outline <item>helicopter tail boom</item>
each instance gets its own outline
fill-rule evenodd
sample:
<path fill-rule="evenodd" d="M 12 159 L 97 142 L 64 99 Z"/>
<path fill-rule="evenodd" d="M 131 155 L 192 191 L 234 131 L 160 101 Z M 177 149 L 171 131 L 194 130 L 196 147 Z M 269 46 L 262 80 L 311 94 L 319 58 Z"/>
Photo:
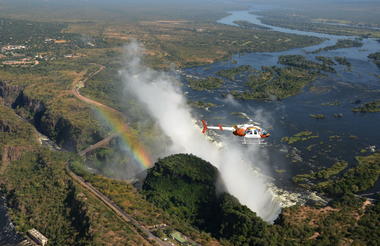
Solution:
<path fill-rule="evenodd" d="M 214 130 L 229 131 L 235 131 L 235 128 L 231 127 L 225 127 L 220 124 L 219 124 L 216 126 L 208 126 L 206 122 L 207 121 L 202 120 L 201 123 L 202 121 L 203 128 L 202 133 L 204 133 L 208 130 L 210 129 Z"/>

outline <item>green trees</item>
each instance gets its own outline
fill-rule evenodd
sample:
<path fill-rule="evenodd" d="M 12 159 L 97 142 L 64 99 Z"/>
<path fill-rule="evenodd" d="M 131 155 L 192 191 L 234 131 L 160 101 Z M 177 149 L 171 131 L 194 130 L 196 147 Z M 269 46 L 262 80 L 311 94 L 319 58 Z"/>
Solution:
<path fill-rule="evenodd" d="M 317 53 L 323 51 L 327 51 L 339 49 L 346 48 L 359 47 L 363 46 L 363 43 L 357 40 L 345 39 L 339 39 L 336 44 L 331 46 L 324 47 L 312 52 L 313 53 Z"/>
<path fill-rule="evenodd" d="M 238 98 L 243 99 L 265 99 L 263 100 L 282 99 L 291 96 L 296 95 L 301 89 L 303 87 L 310 82 L 315 79 L 316 75 L 314 72 L 310 72 L 306 70 L 295 67 L 283 67 L 281 68 L 273 66 L 271 67 L 262 67 L 262 71 L 259 72 L 252 75 L 248 78 L 247 84 L 251 90 L 243 92 L 232 91 L 232 95 Z"/>
<path fill-rule="evenodd" d="M 218 174 L 217 169 L 207 162 L 193 155 L 181 154 L 177 154 L 159 160 L 154 167 L 149 171 L 143 187 L 144 192 L 148 200 L 167 211 L 171 214 L 207 232 L 220 239 L 225 239 L 231 242 L 235 245 L 261 245 L 263 241 L 262 238 L 266 230 L 267 224 L 253 212 L 245 206 L 241 205 L 237 199 L 226 193 L 217 195 L 216 190 L 216 185 Z"/>
<path fill-rule="evenodd" d="M 209 76 L 209 77 L 201 79 L 190 79 L 189 81 L 189 85 L 192 89 L 200 91 L 207 90 L 211 90 L 220 88 L 223 84 L 224 83 L 222 79 L 215 77 Z"/>
<path fill-rule="evenodd" d="M 293 177 L 293 182 L 298 183 L 302 183 L 302 186 L 308 187 L 315 190 L 324 192 L 333 197 L 340 197 L 346 195 L 364 191 L 374 186 L 380 175 L 380 153 L 376 153 L 366 156 L 356 156 L 357 165 L 349 169 L 341 175 L 338 175 L 348 167 L 348 163 L 340 160 L 330 167 L 319 171 L 308 174 L 300 174 Z M 314 184 L 309 184 L 312 180 L 318 182 Z"/>
<path fill-rule="evenodd" d="M 295 206 L 284 209 L 280 217 L 276 220 L 274 225 L 267 224 L 245 206 L 241 205 L 237 199 L 227 193 L 215 194 L 215 184 L 218 171 L 207 162 L 195 156 L 183 154 L 177 154 L 159 160 L 149 172 L 143 188 L 148 200 L 167 211 L 173 216 L 189 223 L 211 234 L 226 244 L 239 245 L 338 245 L 350 241 L 355 245 L 377 245 L 379 234 L 378 230 L 379 225 L 380 203 L 371 204 L 352 194 L 352 190 L 345 189 L 356 185 L 360 191 L 367 188 L 371 185 L 378 175 L 378 154 L 365 157 L 358 157 L 358 166 L 351 169 L 336 181 L 328 183 L 329 187 L 340 189 L 345 192 L 340 198 L 334 200 L 327 207 Z M 331 167 L 311 175 L 310 179 L 325 179 L 337 174 L 347 167 L 347 162 L 338 162 Z"/>
<path fill-rule="evenodd" d="M 380 202 L 377 202 L 373 205 L 368 207 L 359 221 L 358 226 L 350 229 L 353 236 L 354 242 L 357 242 L 357 244 L 366 245 L 372 246 L 379 245 L 380 231 L 378 230 L 380 227 Z"/>
<path fill-rule="evenodd" d="M 245 79 L 247 85 L 251 89 L 244 91 L 230 91 L 235 98 L 247 100 L 254 99 L 268 100 L 281 99 L 295 95 L 300 92 L 303 87 L 314 80 L 322 71 L 334 73 L 337 71 L 331 66 L 335 64 L 330 58 L 319 56 L 317 59 L 323 63 L 320 63 L 308 60 L 303 55 L 284 55 L 279 57 L 278 62 L 279 64 L 286 65 L 285 67 L 267 66 L 263 66 L 259 72 L 248 65 L 239 66 L 234 68 L 219 71 L 217 75 L 227 78 L 231 80 L 236 80 L 237 77 Z"/>
<path fill-rule="evenodd" d="M 268 225 L 263 221 L 253 212 L 245 206 L 242 206 L 236 198 L 224 192 L 218 199 L 218 207 L 217 216 L 219 217 L 218 226 L 217 236 L 220 238 L 224 238 L 234 243 L 234 245 L 265 245 L 264 235 L 266 231 Z"/>
<path fill-rule="evenodd" d="M 362 113 L 371 112 L 380 112 L 380 100 L 375 100 L 377 101 L 369 102 L 359 106 L 352 109 L 353 112 L 358 112 Z"/>
<path fill-rule="evenodd" d="M 216 205 L 216 190 L 215 183 L 218 174 L 216 168 L 209 163 L 197 157 L 190 155 L 181 154 L 168 157 L 159 160 L 154 167 L 149 172 L 143 186 L 144 193 L 148 200 L 172 214 L 191 224 L 203 229 L 207 228 L 206 220 L 212 220 L 214 209 Z"/>
<path fill-rule="evenodd" d="M 328 193 L 337 195 L 341 195 L 347 193 L 355 193 L 359 192 L 364 191 L 370 188 L 375 184 L 379 177 L 380 173 L 380 153 L 376 153 L 368 156 L 360 156 L 355 158 L 359 164 L 353 168 L 349 169 L 342 177 L 330 183 L 325 189 Z"/>
<path fill-rule="evenodd" d="M 42 233 L 48 237 L 52 245 L 63 245 L 72 244 L 76 241 L 80 245 L 84 245 L 91 237 L 89 230 L 88 219 L 83 209 L 83 204 L 75 199 L 76 189 L 72 183 L 65 174 L 64 167 L 64 159 L 68 158 L 68 154 L 58 153 L 54 153 L 47 150 L 41 150 L 35 153 L 30 152 L 25 154 L 20 160 L 12 163 L 12 168 L 7 169 L 6 176 L 7 201 L 10 205 L 11 212 L 11 216 L 19 231 L 25 232 L 32 227 L 38 228 Z"/>
<path fill-rule="evenodd" d="M 229 69 L 221 70 L 217 72 L 217 75 L 224 77 L 231 80 L 235 80 L 237 76 L 241 75 L 243 73 L 253 71 L 255 70 L 249 65 L 242 65 L 237 67 Z"/>
<path fill-rule="evenodd" d="M 279 61 L 277 61 L 281 64 L 308 70 L 314 70 L 318 72 L 322 71 L 329 72 L 335 72 L 335 69 L 331 67 L 330 62 L 326 62 L 325 58 L 322 64 L 315 62 L 307 60 L 304 56 L 300 55 L 283 55 L 279 57 Z"/>
<path fill-rule="evenodd" d="M 380 52 L 375 52 L 377 53 L 373 53 L 368 56 L 368 58 L 372 59 L 375 64 L 380 68 Z"/>

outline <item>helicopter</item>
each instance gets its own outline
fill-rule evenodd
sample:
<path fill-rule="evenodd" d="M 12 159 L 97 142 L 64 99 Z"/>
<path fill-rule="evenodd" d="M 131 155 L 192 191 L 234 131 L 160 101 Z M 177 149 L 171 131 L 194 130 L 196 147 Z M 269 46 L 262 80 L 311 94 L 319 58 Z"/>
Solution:
<path fill-rule="evenodd" d="M 269 137 L 270 133 L 265 130 L 266 129 L 261 128 L 257 122 L 251 122 L 246 124 L 242 124 L 236 125 L 230 127 L 222 126 L 223 125 L 219 124 L 216 126 L 208 126 L 206 120 L 201 120 L 203 126 L 202 133 L 206 134 L 206 131 L 210 129 L 213 130 L 227 131 L 231 131 L 235 136 L 242 137 L 243 139 L 242 143 L 245 144 L 257 143 L 261 144 L 265 143 L 262 140 Z"/>

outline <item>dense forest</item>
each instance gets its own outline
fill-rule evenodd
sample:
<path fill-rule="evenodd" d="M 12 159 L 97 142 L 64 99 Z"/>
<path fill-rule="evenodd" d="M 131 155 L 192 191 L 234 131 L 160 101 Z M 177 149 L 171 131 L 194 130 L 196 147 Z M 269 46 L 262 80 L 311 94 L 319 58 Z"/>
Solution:
<path fill-rule="evenodd" d="M 349 241 L 356 245 L 377 245 L 379 236 L 380 216 L 380 202 L 368 203 L 362 199 L 352 194 L 363 189 L 356 190 L 344 189 L 339 192 L 327 207 L 297 206 L 285 209 L 273 225 L 266 223 L 253 212 L 246 207 L 240 204 L 236 198 L 223 192 L 215 193 L 218 174 L 217 170 L 209 163 L 195 156 L 184 154 L 177 154 L 159 160 L 154 167 L 149 171 L 143 187 L 143 191 L 148 200 L 184 221 L 210 233 L 217 238 L 233 245 L 336 245 Z M 378 155 L 358 158 L 359 164 L 357 168 L 351 169 L 341 178 L 330 185 L 338 190 L 342 187 L 352 187 L 358 184 L 354 182 L 367 182 L 360 170 L 367 170 L 365 165 L 374 165 L 379 163 Z M 343 163 L 338 163 L 332 167 L 317 174 L 313 174 L 313 178 L 327 178 L 338 173 L 347 166 Z M 378 166 L 372 168 L 379 170 Z"/>

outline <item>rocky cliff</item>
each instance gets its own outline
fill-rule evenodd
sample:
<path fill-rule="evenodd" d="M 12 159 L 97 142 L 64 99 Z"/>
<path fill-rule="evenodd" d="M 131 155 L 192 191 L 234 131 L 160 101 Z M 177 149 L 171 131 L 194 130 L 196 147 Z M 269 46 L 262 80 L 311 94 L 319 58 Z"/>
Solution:
<path fill-rule="evenodd" d="M 96 132 L 90 132 L 74 125 L 65 115 L 61 115 L 53 110 L 50 110 L 45 101 L 39 99 L 27 94 L 24 87 L 14 85 L 6 81 L 0 81 L 0 97 L 3 104 L 14 109 L 17 114 L 34 125 L 37 130 L 50 138 L 60 146 L 71 151 L 77 151 L 83 147 L 98 141 L 102 137 Z M 4 128 L 0 128 L 0 129 L 5 131 L 9 130 L 5 125 Z"/>

